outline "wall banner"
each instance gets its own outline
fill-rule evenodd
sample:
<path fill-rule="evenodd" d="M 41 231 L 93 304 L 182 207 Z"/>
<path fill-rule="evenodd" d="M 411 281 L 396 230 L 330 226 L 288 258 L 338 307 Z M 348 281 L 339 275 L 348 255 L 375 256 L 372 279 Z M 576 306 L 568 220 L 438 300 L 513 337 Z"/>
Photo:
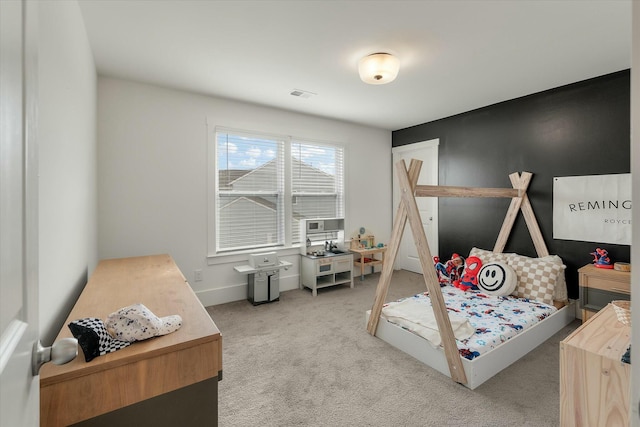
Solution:
<path fill-rule="evenodd" d="M 553 191 L 553 239 L 574 240 L 602 243 L 631 245 L 631 219 L 632 215 L 631 186 L 631 174 L 613 174 L 609 175 L 577 176 L 573 177 L 555 177 Z"/>

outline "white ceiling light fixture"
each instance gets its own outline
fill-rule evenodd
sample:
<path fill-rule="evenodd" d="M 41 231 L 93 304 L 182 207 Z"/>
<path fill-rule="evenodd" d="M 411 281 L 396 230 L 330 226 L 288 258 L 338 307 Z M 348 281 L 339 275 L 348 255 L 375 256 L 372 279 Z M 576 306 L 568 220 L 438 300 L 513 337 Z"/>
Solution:
<path fill-rule="evenodd" d="M 392 82 L 396 77 L 399 70 L 399 59 L 388 53 L 375 53 L 364 57 L 359 61 L 358 68 L 360 77 L 365 83 L 378 85 Z"/>

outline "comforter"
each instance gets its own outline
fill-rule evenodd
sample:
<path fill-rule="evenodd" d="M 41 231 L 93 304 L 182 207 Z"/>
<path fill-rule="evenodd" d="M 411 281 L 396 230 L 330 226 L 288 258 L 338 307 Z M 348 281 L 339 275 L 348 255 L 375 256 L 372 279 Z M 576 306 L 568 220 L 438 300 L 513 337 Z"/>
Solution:
<path fill-rule="evenodd" d="M 489 351 L 507 340 L 538 323 L 557 311 L 554 306 L 523 298 L 511 296 L 493 296 L 472 290 L 463 291 L 451 285 L 445 285 L 441 289 L 456 338 L 457 347 L 461 355 L 468 359 L 473 359 Z M 383 306 L 381 317 L 429 340 L 435 346 L 440 346 L 440 336 L 434 321 L 430 322 L 431 302 L 428 291 L 411 297 L 388 303 Z M 424 306 L 424 310 L 418 309 Z"/>

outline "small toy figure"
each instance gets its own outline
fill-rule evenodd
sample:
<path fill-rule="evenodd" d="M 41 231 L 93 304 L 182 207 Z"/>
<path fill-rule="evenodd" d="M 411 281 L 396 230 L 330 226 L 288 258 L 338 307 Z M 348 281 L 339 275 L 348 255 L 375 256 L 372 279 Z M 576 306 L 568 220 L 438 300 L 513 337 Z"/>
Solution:
<path fill-rule="evenodd" d="M 464 267 L 464 260 L 461 256 L 456 253 L 454 253 L 451 258 L 443 264 L 438 257 L 434 257 L 434 262 L 439 282 L 442 284 L 448 283 L 452 283 L 460 278 Z"/>
<path fill-rule="evenodd" d="M 466 259 L 465 264 L 464 271 L 461 278 L 453 282 L 454 286 L 465 291 L 469 289 L 478 290 L 478 274 L 482 266 L 482 262 L 481 259 L 475 256 L 471 256 Z"/>
<path fill-rule="evenodd" d="M 596 248 L 595 252 L 590 253 L 594 258 L 593 262 L 596 267 L 606 269 L 613 269 L 614 267 L 608 255 L 608 251 L 604 249 L 600 248 Z"/>
<path fill-rule="evenodd" d="M 434 265 L 438 279 L 438 280 L 441 285 L 447 282 L 448 280 L 446 273 L 446 269 L 445 264 L 444 264 L 440 262 L 440 258 L 438 256 L 434 256 L 433 259 Z"/>

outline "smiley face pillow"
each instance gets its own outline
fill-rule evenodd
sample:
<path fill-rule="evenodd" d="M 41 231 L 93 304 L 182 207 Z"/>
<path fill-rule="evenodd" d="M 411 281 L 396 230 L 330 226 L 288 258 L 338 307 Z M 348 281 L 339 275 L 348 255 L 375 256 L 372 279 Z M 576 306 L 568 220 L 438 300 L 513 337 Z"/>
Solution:
<path fill-rule="evenodd" d="M 487 294 L 497 296 L 504 296 L 512 294 L 516 288 L 518 280 L 515 270 L 505 262 L 492 262 L 483 265 L 478 274 L 478 289 Z"/>

